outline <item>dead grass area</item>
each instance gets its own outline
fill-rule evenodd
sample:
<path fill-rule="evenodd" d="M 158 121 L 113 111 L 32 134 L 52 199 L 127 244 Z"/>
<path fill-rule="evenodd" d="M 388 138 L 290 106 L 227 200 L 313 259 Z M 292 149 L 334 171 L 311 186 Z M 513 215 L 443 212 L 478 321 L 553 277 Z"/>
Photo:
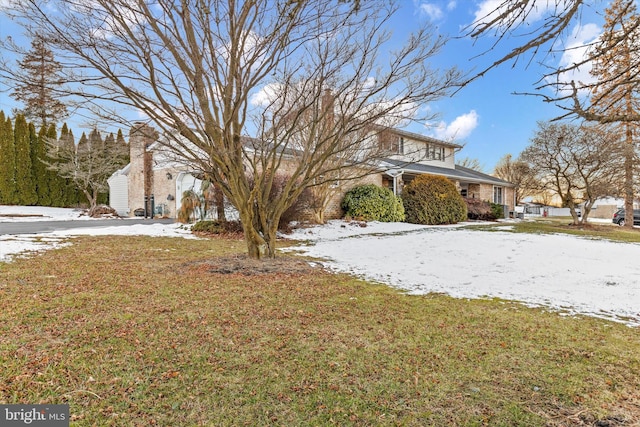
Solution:
<path fill-rule="evenodd" d="M 249 258 L 246 254 L 237 254 L 219 257 L 209 260 L 197 262 L 193 264 L 194 268 L 211 273 L 220 274 L 239 274 L 247 276 L 266 274 L 313 274 L 322 270 L 322 266 L 312 265 L 302 259 L 291 256 L 279 256 L 275 259 L 269 260 L 257 260 Z"/>
<path fill-rule="evenodd" d="M 453 299 L 442 295 L 410 296 L 387 287 L 328 272 L 291 257 L 257 263 L 244 257 L 244 241 L 111 236 L 75 238 L 70 246 L 0 266 L 0 403 L 49 403 L 70 404 L 71 426 L 268 426 L 329 425 L 352 426 L 580 426 L 619 427 L 640 425 L 640 330 L 587 317 L 567 317 L 505 301 Z"/>

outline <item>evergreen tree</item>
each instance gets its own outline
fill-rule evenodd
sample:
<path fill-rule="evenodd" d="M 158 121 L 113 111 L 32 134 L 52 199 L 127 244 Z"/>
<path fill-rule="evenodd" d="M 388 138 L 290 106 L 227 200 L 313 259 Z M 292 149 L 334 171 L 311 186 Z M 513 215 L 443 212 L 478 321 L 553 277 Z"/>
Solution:
<path fill-rule="evenodd" d="M 60 207 L 65 207 L 65 192 L 67 184 L 66 179 L 60 176 L 53 170 L 47 168 L 47 172 L 49 181 L 49 187 L 51 202 L 51 206 Z M 57 133 L 55 124 L 51 124 L 48 128 L 45 139 L 43 142 L 45 149 L 46 163 L 51 161 L 46 153 L 47 141 L 57 141 Z"/>
<path fill-rule="evenodd" d="M 92 159 L 94 159 L 98 152 L 103 152 L 109 149 L 113 150 L 115 145 L 115 140 L 113 136 L 109 142 L 109 135 L 104 141 L 99 133 L 96 128 L 89 133 L 88 141 L 90 148 L 90 155 Z M 105 187 L 98 190 L 96 201 L 96 205 L 108 204 L 108 191 L 104 191 Z M 99 147 L 99 151 L 96 153 L 95 147 Z M 114 159 L 114 161 L 118 162 L 118 159 Z M 108 190 L 108 187 L 105 188 Z"/>
<path fill-rule="evenodd" d="M 67 113 L 66 105 L 60 101 L 60 88 L 62 81 L 60 74 L 62 67 L 59 62 L 55 61 L 53 53 L 46 45 L 42 37 L 38 35 L 32 40 L 31 49 L 24 56 L 22 60 L 18 62 L 20 69 L 16 78 L 16 82 L 11 96 L 25 105 L 24 109 L 18 111 L 28 119 L 35 122 L 39 128 L 50 124 L 54 124 L 66 117 Z"/>
<path fill-rule="evenodd" d="M 5 116 L 4 111 L 0 111 L 0 204 L 17 204 L 15 182 L 15 144 L 11 119 Z"/>
<path fill-rule="evenodd" d="M 37 198 L 37 204 L 40 206 L 51 206 L 50 187 L 50 173 L 47 168 L 45 163 L 46 159 L 46 147 L 45 142 L 47 135 L 47 131 L 46 127 L 42 127 L 39 132 L 36 138 L 31 141 L 31 154 L 32 168 Z"/>
<path fill-rule="evenodd" d="M 126 147 L 126 149 L 122 151 L 126 153 L 123 158 L 123 164 L 127 164 L 130 163 L 130 152 L 129 147 L 124 137 L 123 133 L 121 129 L 119 129 L 117 133 L 116 140 L 117 145 L 121 146 L 122 147 Z"/>
<path fill-rule="evenodd" d="M 38 199 L 33 178 L 30 145 L 31 140 L 37 138 L 35 128 L 33 124 L 28 124 L 24 115 L 18 114 L 15 119 L 14 130 L 15 158 L 15 181 L 17 197 L 17 204 L 26 205 L 34 205 Z"/>
<path fill-rule="evenodd" d="M 72 178 L 68 177 L 62 177 L 64 183 L 63 188 L 64 198 L 63 205 L 67 207 L 73 207 L 79 205 L 81 198 L 79 191 Z M 60 138 L 57 144 L 62 147 L 62 150 L 70 151 L 74 149 L 75 145 L 75 141 L 73 133 L 68 127 L 66 123 L 61 127 Z M 52 159 L 51 162 L 54 163 L 59 162 L 59 160 Z"/>
<path fill-rule="evenodd" d="M 631 66 L 637 54 L 640 32 L 637 28 L 637 23 L 640 17 L 637 13 L 635 2 L 627 0 L 614 0 L 605 11 L 605 22 L 599 44 L 592 53 L 594 62 L 591 73 L 599 81 L 592 92 L 590 112 L 601 117 L 631 117 L 640 113 L 640 101 L 635 72 Z M 624 146 L 623 156 L 625 211 L 633 212 L 634 188 L 634 166 L 636 154 L 635 145 L 636 136 L 640 128 L 638 123 L 628 120 L 622 120 L 610 131 L 621 134 L 620 140 Z M 626 227 L 633 228 L 633 221 L 627 221 Z"/>

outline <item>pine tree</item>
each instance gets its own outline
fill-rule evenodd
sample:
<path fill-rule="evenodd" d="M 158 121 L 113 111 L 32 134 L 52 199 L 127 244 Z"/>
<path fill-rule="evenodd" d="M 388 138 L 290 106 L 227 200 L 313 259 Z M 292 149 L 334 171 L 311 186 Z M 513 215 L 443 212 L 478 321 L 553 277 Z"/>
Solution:
<path fill-rule="evenodd" d="M 605 11 L 605 22 L 600 43 L 593 52 L 594 64 L 591 73 L 597 79 L 598 83 L 592 92 L 590 112 L 603 116 L 631 116 L 640 113 L 639 95 L 632 70 L 630 66 L 637 51 L 640 33 L 637 29 L 633 30 L 631 26 L 636 24 L 640 18 L 637 13 L 634 1 L 626 0 L 614 0 Z M 611 131 L 621 133 L 621 140 L 624 145 L 624 185 L 625 209 L 628 213 L 633 211 L 634 190 L 635 137 L 638 133 L 639 126 L 636 122 L 624 121 Z M 633 221 L 627 221 L 626 226 L 633 227 Z"/>
<path fill-rule="evenodd" d="M 36 139 L 31 141 L 31 154 L 32 168 L 37 196 L 37 204 L 40 206 L 51 206 L 50 187 L 50 174 L 44 162 L 47 160 L 46 155 L 46 149 L 45 142 L 47 135 L 47 131 L 46 127 L 41 127 Z"/>
<path fill-rule="evenodd" d="M 63 206 L 70 207 L 74 207 L 79 205 L 81 198 L 79 191 L 72 178 L 61 176 L 64 182 L 63 189 L 64 197 Z M 71 152 L 75 146 L 75 140 L 72 132 L 65 122 L 62 127 L 57 145 L 61 146 L 63 151 L 64 150 Z M 58 160 L 50 160 L 54 163 L 60 162 Z M 58 170 L 58 167 L 54 168 Z"/>
<path fill-rule="evenodd" d="M 116 140 L 117 145 L 121 146 L 122 147 L 126 147 L 126 149 L 122 151 L 126 153 L 123 158 L 123 164 L 127 164 L 130 163 L 130 152 L 129 147 L 123 135 L 123 133 L 121 129 L 119 129 L 117 133 Z"/>
<path fill-rule="evenodd" d="M 65 189 L 67 184 L 66 179 L 60 176 L 53 170 L 47 169 L 51 206 L 60 207 L 65 207 Z M 45 157 L 47 162 L 51 161 L 46 153 L 47 141 L 57 141 L 57 133 L 55 124 L 51 124 L 48 128 L 43 143 L 45 150 Z"/>
<path fill-rule="evenodd" d="M 31 50 L 27 52 L 22 60 L 18 62 L 20 70 L 16 79 L 18 80 L 11 95 L 14 99 L 24 104 L 24 109 L 17 111 L 40 127 L 46 126 L 57 123 L 67 116 L 67 109 L 65 104 L 60 101 L 59 90 L 62 80 L 59 74 L 63 67 L 54 58 L 53 52 L 48 48 L 41 36 L 36 36 L 32 41 Z"/>
<path fill-rule="evenodd" d="M 17 203 L 23 205 L 34 205 L 37 201 L 37 195 L 33 178 L 30 146 L 31 140 L 37 138 L 37 135 L 33 124 L 28 124 L 24 115 L 20 114 L 15 117 L 14 132 L 15 156 L 15 182 L 17 198 Z"/>
<path fill-rule="evenodd" d="M 0 111 L 0 204 L 17 204 L 15 182 L 15 144 L 13 132 L 13 127 L 10 118 L 6 117 L 4 111 Z"/>

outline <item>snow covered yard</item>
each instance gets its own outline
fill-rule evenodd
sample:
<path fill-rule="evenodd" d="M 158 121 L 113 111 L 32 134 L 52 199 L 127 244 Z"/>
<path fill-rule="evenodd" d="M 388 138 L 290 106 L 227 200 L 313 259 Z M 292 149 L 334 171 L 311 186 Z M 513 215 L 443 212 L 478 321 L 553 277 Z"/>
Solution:
<path fill-rule="evenodd" d="M 328 267 L 419 294 L 438 292 L 461 298 L 498 298 L 520 301 L 524 303 L 615 320 L 636 326 L 640 325 L 640 245 L 582 238 L 566 235 L 537 235 L 510 232 L 507 222 L 496 231 L 483 231 L 455 226 L 424 226 L 401 223 L 368 223 L 366 227 L 343 221 L 333 221 L 323 226 L 299 229 L 285 237 L 308 242 L 290 249 L 305 255 L 324 259 Z M 144 235 L 194 238 L 187 228 L 179 224 L 131 225 L 126 221 L 114 220 L 114 226 L 66 230 L 36 235 L 0 235 L 0 262 L 9 260 L 16 254 L 53 248 L 64 244 L 68 236 L 83 235 Z M 25 221 L 82 219 L 79 211 L 70 209 L 31 207 L 0 206 L 0 221 Z"/>
<path fill-rule="evenodd" d="M 496 231 L 490 232 L 452 226 L 429 227 L 398 223 L 394 224 L 370 223 L 364 228 L 355 223 L 335 221 L 325 226 L 298 230 L 288 238 L 309 241 L 309 245 L 291 249 L 305 255 L 325 259 L 326 265 L 337 271 L 346 272 L 406 290 L 411 294 L 443 293 L 460 298 L 498 298 L 520 301 L 529 305 L 542 306 L 624 322 L 630 325 L 640 325 L 640 245 L 582 238 L 566 235 L 539 235 Z"/>

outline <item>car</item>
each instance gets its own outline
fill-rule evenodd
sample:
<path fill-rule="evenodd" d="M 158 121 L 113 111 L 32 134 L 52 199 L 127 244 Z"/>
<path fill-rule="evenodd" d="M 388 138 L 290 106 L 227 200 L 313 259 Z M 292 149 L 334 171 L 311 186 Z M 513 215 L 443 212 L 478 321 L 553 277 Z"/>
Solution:
<path fill-rule="evenodd" d="M 613 214 L 612 222 L 621 226 L 624 226 L 626 222 L 625 217 L 625 211 L 624 209 L 620 209 Z M 634 225 L 640 225 L 640 210 L 634 209 L 633 214 L 633 221 Z"/>

